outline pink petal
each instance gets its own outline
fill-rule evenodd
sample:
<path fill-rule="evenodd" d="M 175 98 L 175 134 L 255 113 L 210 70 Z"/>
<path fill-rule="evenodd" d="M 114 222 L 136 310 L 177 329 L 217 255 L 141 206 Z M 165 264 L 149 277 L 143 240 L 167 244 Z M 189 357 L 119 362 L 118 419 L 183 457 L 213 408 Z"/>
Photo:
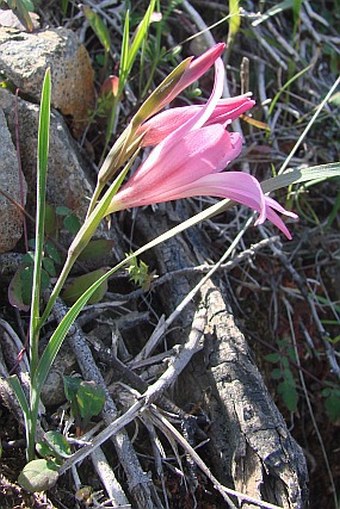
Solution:
<path fill-rule="evenodd" d="M 192 61 L 177 84 L 172 91 L 167 97 L 165 102 L 162 107 L 169 103 L 186 88 L 201 77 L 214 63 L 221 55 L 226 47 L 225 43 L 218 43 L 198 57 L 192 60 Z"/>
<path fill-rule="evenodd" d="M 241 115 L 250 109 L 255 105 L 255 101 L 250 98 L 249 94 L 246 94 L 238 96 L 232 98 L 222 99 L 219 101 L 213 113 L 207 123 L 207 125 L 214 123 L 219 123 L 224 124 L 228 121 L 233 121 Z"/>
<path fill-rule="evenodd" d="M 283 221 L 274 210 L 273 210 L 269 207 L 266 208 L 266 213 L 267 219 L 273 223 L 278 229 L 282 231 L 289 240 L 293 239 L 292 238 L 291 234 Z"/>
<path fill-rule="evenodd" d="M 259 212 L 265 209 L 264 195 L 258 181 L 252 176 L 248 174 L 240 172 L 223 172 L 206 175 L 184 186 L 179 187 L 173 190 L 171 199 L 175 199 L 196 196 L 213 196 L 223 198 L 228 198 L 247 206 Z M 167 194 L 162 194 L 161 199 L 165 198 Z M 170 195 L 169 192 L 167 199 Z"/>
<path fill-rule="evenodd" d="M 185 123 L 203 109 L 205 105 L 201 104 L 174 108 L 171 108 L 156 115 L 138 128 L 137 135 L 145 134 L 142 143 L 144 147 L 157 144 L 179 127 Z M 251 100 L 248 94 L 244 94 L 233 98 L 221 99 L 217 102 L 216 106 L 210 117 L 204 125 L 210 125 L 216 123 L 225 124 L 229 121 L 233 121 L 240 115 L 254 106 L 255 101 Z"/>
<path fill-rule="evenodd" d="M 219 124 L 188 132 L 177 144 L 173 144 L 169 149 L 160 154 L 156 162 L 149 157 L 122 188 L 120 192 L 128 188 L 136 190 L 138 185 L 139 200 L 142 199 L 144 203 L 155 198 L 164 192 L 171 192 L 172 189 L 186 185 L 206 175 L 220 171 L 232 160 L 238 156 L 242 149 L 242 137 L 237 133 L 229 133 Z"/>

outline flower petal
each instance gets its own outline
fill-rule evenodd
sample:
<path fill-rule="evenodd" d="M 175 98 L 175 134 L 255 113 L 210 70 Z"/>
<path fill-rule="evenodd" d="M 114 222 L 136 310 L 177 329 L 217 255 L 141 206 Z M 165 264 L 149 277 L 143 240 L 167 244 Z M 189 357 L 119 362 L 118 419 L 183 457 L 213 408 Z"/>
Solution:
<path fill-rule="evenodd" d="M 156 203 L 163 193 L 171 193 L 177 188 L 190 185 L 195 181 L 206 175 L 221 171 L 232 160 L 238 156 L 242 148 L 242 137 L 237 133 L 228 133 L 221 125 L 213 125 L 189 132 L 183 139 L 164 153 L 159 155 L 158 161 L 150 163 L 150 156 L 122 188 L 117 195 L 117 199 L 124 196 L 124 200 L 133 201 L 128 207 L 148 203 Z M 137 198 L 138 204 L 134 202 Z"/>
<path fill-rule="evenodd" d="M 187 87 L 197 80 L 204 74 L 205 74 L 214 63 L 221 55 L 226 47 L 225 43 L 218 43 L 198 57 L 192 60 L 192 61 L 177 84 L 172 91 L 167 97 L 166 104 L 168 104 Z"/>
<path fill-rule="evenodd" d="M 173 132 L 179 127 L 184 124 L 204 108 L 204 104 L 195 105 L 173 108 L 167 110 L 157 114 L 138 128 L 137 135 L 143 134 L 142 147 L 159 144 L 165 137 Z M 215 123 L 225 124 L 229 121 L 233 121 L 240 115 L 254 106 L 255 101 L 251 100 L 248 93 L 232 98 L 224 99 L 220 99 L 217 103 L 209 118 L 204 125 L 211 125 Z"/>

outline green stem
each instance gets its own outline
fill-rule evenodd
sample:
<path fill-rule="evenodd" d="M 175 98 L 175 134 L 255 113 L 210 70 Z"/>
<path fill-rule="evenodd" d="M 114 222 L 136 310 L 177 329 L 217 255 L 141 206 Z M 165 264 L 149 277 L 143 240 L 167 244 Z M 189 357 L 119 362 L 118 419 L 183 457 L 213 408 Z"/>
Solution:
<path fill-rule="evenodd" d="M 108 208 L 112 199 L 117 192 L 123 181 L 135 158 L 133 156 L 130 161 L 106 192 L 103 197 L 91 213 L 77 234 L 70 247 L 69 248 L 67 258 L 44 311 L 39 324 L 40 328 L 44 324 L 47 319 L 74 264 L 80 254 L 88 244 L 100 223 L 107 213 Z"/>

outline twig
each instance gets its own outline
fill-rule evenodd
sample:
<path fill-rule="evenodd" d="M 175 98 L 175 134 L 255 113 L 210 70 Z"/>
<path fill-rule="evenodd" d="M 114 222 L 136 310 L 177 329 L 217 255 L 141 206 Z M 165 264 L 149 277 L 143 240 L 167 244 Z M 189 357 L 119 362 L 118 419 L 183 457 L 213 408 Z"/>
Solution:
<path fill-rule="evenodd" d="M 91 457 L 92 462 L 96 471 L 104 486 L 108 496 L 114 505 L 121 507 L 122 506 L 129 506 L 129 502 L 120 484 L 118 483 L 110 465 L 109 464 L 104 453 L 100 447 L 98 447 L 92 452 Z"/>
<path fill-rule="evenodd" d="M 251 28 L 253 33 L 256 38 L 260 44 L 264 49 L 275 61 L 282 68 L 287 71 L 288 68 L 287 65 L 283 60 L 279 54 L 279 52 L 272 47 L 266 40 L 262 33 L 262 31 L 257 27 L 255 30 L 252 26 Z"/>
<path fill-rule="evenodd" d="M 191 331 L 189 335 L 188 339 L 179 353 L 171 362 L 170 365 L 160 378 L 146 391 L 144 395 L 146 404 L 149 404 L 156 400 L 162 393 L 176 381 L 179 375 L 191 360 L 192 356 L 203 348 L 203 343 L 202 341 L 206 324 L 206 308 L 202 307 L 194 314 Z"/>

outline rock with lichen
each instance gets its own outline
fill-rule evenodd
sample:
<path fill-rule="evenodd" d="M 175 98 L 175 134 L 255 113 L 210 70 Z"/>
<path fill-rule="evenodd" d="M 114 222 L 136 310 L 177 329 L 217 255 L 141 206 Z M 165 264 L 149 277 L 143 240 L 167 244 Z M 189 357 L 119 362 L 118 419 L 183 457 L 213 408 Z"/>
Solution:
<path fill-rule="evenodd" d="M 94 98 L 93 71 L 89 57 L 85 48 L 80 42 L 76 34 L 66 28 L 58 28 L 29 33 L 6 27 L 0 27 L 0 72 L 17 88 L 35 102 L 39 101 L 44 75 L 47 67 L 51 67 L 52 85 L 52 106 L 60 111 L 63 115 L 71 118 L 73 135 L 79 136 L 87 123 L 88 115 L 94 104 Z"/>
<path fill-rule="evenodd" d="M 19 167 L 16 152 L 3 110 L 0 107 L 0 133 L 1 147 L 0 151 L 1 155 L 0 160 L 0 215 L 1 219 L 0 224 L 0 253 L 11 250 L 16 244 L 21 237 L 23 232 L 23 214 L 19 206 L 24 206 L 26 201 L 27 187 L 25 179 Z"/>

